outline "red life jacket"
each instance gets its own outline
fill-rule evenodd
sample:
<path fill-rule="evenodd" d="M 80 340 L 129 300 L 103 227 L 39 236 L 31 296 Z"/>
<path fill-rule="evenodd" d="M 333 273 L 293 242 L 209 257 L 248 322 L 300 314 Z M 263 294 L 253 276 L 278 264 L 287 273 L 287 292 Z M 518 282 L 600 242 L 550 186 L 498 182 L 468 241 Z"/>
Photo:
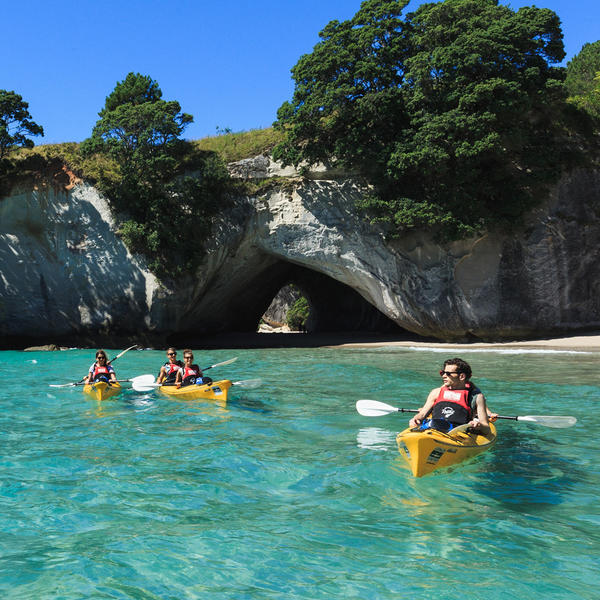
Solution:
<path fill-rule="evenodd" d="M 109 382 L 110 378 L 110 374 L 113 370 L 112 367 L 95 365 L 91 375 L 90 381 L 97 381 L 101 380 Z"/>
<path fill-rule="evenodd" d="M 163 366 L 165 370 L 165 378 L 162 383 L 166 385 L 175 383 L 177 373 L 183 365 L 179 360 L 174 363 L 166 362 Z"/>
<path fill-rule="evenodd" d="M 192 365 L 189 367 L 185 366 L 179 369 L 182 374 L 182 386 L 188 385 L 195 384 L 197 378 L 201 376 L 201 372 L 198 365 Z"/>
<path fill-rule="evenodd" d="M 471 405 L 472 396 L 476 393 L 480 393 L 471 382 L 467 382 L 464 389 L 456 390 L 447 388 L 445 385 L 441 387 L 438 397 L 435 401 L 432 410 L 432 418 L 437 419 L 443 419 L 451 422 L 452 424 L 457 425 L 468 423 L 472 418 L 473 411 Z"/>

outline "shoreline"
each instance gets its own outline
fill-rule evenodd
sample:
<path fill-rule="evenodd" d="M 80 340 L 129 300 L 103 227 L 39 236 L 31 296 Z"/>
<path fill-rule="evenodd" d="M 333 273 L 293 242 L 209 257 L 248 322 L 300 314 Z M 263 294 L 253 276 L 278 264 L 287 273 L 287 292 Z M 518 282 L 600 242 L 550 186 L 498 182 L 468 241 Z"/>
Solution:
<path fill-rule="evenodd" d="M 404 348 L 413 347 L 443 349 L 462 351 L 484 349 L 529 350 L 539 350 L 600 352 L 600 332 L 560 337 L 526 340 L 517 340 L 502 342 L 441 342 L 433 339 L 429 340 L 417 337 L 413 338 L 387 335 L 340 333 L 322 333 L 318 334 L 296 333 L 225 334 L 219 337 L 196 340 L 197 347 L 212 348 L 295 348 Z"/>
<path fill-rule="evenodd" d="M 342 347 L 406 347 L 431 348 L 464 351 L 483 349 L 512 350 L 547 350 L 569 352 L 600 352 L 600 335 L 593 336 L 578 336 L 563 338 L 557 338 L 537 340 L 485 343 L 453 343 L 410 341 L 403 341 L 376 343 L 344 343 L 337 346 Z"/>
<path fill-rule="evenodd" d="M 217 349 L 265 349 L 288 348 L 418 348 L 446 349 L 455 352 L 491 349 L 516 351 L 521 350 L 533 351 L 538 350 L 572 352 L 587 352 L 600 353 L 600 331 L 585 334 L 548 338 L 494 342 L 441 342 L 435 339 L 428 339 L 416 336 L 402 336 L 386 334 L 368 334 L 355 332 L 309 333 L 229 333 L 176 341 L 174 345 L 180 347 L 190 347 L 198 350 Z M 46 344 L 38 346 L 20 348 L 26 350 L 58 350 L 70 347 L 96 347 L 84 342 L 84 344 L 65 345 Z M 135 338 L 127 338 L 99 344 L 98 347 L 126 347 L 136 342 Z M 164 344 L 156 345 L 150 343 L 146 347 L 161 350 Z M 144 339 L 139 346 L 144 347 Z"/>

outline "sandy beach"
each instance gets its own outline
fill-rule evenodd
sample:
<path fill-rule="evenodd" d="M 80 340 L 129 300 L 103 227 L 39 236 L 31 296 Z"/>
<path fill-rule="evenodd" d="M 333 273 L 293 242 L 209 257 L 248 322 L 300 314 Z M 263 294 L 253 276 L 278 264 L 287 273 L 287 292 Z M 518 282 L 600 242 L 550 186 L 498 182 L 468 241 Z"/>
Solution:
<path fill-rule="evenodd" d="M 449 343 L 414 341 L 394 341 L 346 343 L 336 344 L 342 346 L 349 346 L 366 347 L 370 346 L 379 347 L 387 346 L 396 347 L 427 347 L 457 349 L 501 348 L 506 349 L 537 349 L 573 351 L 600 352 L 600 333 L 592 333 L 583 335 L 545 339 L 491 343 Z"/>
<path fill-rule="evenodd" d="M 460 350 L 493 348 L 516 349 L 541 349 L 563 351 L 575 351 L 600 352 L 600 331 L 587 334 L 534 340 L 520 340 L 492 343 L 475 342 L 471 343 L 445 343 L 416 337 L 367 334 L 355 332 L 337 333 L 286 333 L 282 332 L 264 333 L 227 333 L 216 336 L 208 336 L 186 342 L 190 347 L 203 348 L 276 348 L 359 347 L 419 347 L 442 348 Z"/>

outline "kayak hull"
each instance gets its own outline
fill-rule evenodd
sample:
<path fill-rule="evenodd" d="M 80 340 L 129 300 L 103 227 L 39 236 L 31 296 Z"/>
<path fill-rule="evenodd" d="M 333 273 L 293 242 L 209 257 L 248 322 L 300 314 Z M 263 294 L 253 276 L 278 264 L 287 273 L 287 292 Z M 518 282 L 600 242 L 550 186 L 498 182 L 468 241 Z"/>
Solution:
<path fill-rule="evenodd" d="M 189 400 L 207 399 L 214 400 L 219 400 L 223 402 L 227 401 L 228 392 L 233 383 L 229 380 L 220 380 L 210 384 L 198 385 L 189 385 L 178 388 L 174 386 L 161 386 L 158 388 L 160 392 L 174 399 Z"/>
<path fill-rule="evenodd" d="M 441 468 L 450 467 L 461 463 L 491 448 L 495 443 L 497 434 L 495 426 L 490 423 L 490 433 L 486 435 L 462 432 L 454 434 L 450 433 L 445 433 L 430 429 L 422 431 L 413 431 L 409 428 L 399 433 L 397 437 L 398 448 L 400 453 L 408 463 L 414 476 L 421 477 Z"/>
<path fill-rule="evenodd" d="M 98 382 L 91 384 L 86 384 L 83 388 L 83 392 L 90 397 L 98 401 L 102 401 L 120 394 L 122 390 L 120 383 L 116 382 L 111 383 L 103 382 Z"/>

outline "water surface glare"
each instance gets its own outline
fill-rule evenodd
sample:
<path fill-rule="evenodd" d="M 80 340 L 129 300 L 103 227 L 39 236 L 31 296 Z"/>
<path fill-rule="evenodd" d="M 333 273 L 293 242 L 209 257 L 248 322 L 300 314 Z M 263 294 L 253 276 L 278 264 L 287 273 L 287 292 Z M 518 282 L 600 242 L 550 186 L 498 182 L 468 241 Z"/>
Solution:
<path fill-rule="evenodd" d="M 0 448 L 0 592 L 2 599 L 174 599 L 217 598 L 258 600 L 275 598 L 446 599 L 597 599 L 600 586 L 600 511 L 597 498 L 600 452 L 595 436 L 599 423 L 598 353 L 544 353 L 456 352 L 472 364 L 475 382 L 482 388 L 492 409 L 504 415 L 574 415 L 580 420 L 574 428 L 558 429 L 500 420 L 496 448 L 459 468 L 414 480 L 397 451 L 395 435 L 409 419 L 400 413 L 371 419 L 355 413 L 355 401 L 365 397 L 407 408 L 419 408 L 430 389 L 439 385 L 438 369 L 446 356 L 438 351 L 387 347 L 195 351 L 196 361 L 203 367 L 239 355 L 238 362 L 207 372 L 215 379 L 264 379 L 261 389 L 232 388 L 228 403 L 179 401 L 126 389 L 119 397 L 100 403 L 86 399 L 80 387 L 53 389 L 47 384 L 81 380 L 94 357 L 92 349 L 55 352 L 0 352 Z M 113 364 L 120 379 L 158 371 L 164 352 L 131 351 Z"/>

